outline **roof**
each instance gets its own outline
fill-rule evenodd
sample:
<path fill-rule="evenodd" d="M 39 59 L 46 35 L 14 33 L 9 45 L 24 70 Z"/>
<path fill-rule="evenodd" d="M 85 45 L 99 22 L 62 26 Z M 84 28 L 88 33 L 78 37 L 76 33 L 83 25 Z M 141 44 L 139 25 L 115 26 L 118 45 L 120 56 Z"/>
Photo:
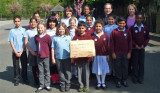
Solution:
<path fill-rule="evenodd" d="M 62 6 L 58 4 L 57 6 L 56 6 L 52 9 L 50 10 L 55 12 L 58 11 L 64 11 L 64 8 Z"/>

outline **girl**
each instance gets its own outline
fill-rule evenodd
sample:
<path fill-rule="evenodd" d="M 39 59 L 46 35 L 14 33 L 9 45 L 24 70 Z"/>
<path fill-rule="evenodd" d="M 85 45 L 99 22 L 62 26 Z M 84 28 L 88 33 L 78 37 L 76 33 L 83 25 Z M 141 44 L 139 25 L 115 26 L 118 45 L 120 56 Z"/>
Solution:
<path fill-rule="evenodd" d="M 57 27 L 56 35 L 57 36 L 53 37 L 52 43 L 52 47 L 51 45 L 52 49 L 51 51 L 52 55 L 52 63 L 57 65 L 58 73 L 59 71 L 60 83 L 60 89 L 62 92 L 67 91 L 71 90 L 70 89 L 70 87 L 71 83 L 70 85 L 71 73 L 71 66 L 70 55 L 69 42 L 71 41 L 71 37 L 69 35 L 69 31 L 66 25 L 64 24 L 66 23 L 60 23 Z"/>
<path fill-rule="evenodd" d="M 69 21 L 70 26 L 68 27 L 69 29 L 70 35 L 72 39 L 73 39 L 73 38 L 77 32 L 76 31 L 77 28 L 76 23 L 76 19 L 75 18 L 71 18 Z"/>
<path fill-rule="evenodd" d="M 104 89 L 106 88 L 105 79 L 106 74 L 109 73 L 109 68 L 108 64 L 109 58 L 108 53 L 109 55 L 108 46 L 108 39 L 109 41 L 107 34 L 105 34 L 102 30 L 104 25 L 102 21 L 99 20 L 95 22 L 95 31 L 96 31 L 92 37 L 93 40 L 95 41 L 96 55 L 94 58 L 94 60 L 92 68 L 92 73 L 96 74 L 98 82 L 97 87 L 98 90 L 102 85 L 103 90 Z"/>
<path fill-rule="evenodd" d="M 50 16 L 48 19 L 47 24 L 47 29 L 48 27 L 47 32 L 47 34 L 51 36 L 52 37 L 56 35 L 56 27 L 58 23 L 57 18 L 54 16 Z M 56 65 L 53 65 L 51 61 L 51 58 L 50 61 L 50 71 L 52 83 L 54 84 L 58 83 L 59 79 L 59 77 Z"/>
<path fill-rule="evenodd" d="M 132 77 L 133 83 L 137 83 L 137 82 L 141 84 L 143 83 L 144 73 L 144 63 L 145 51 L 145 47 L 146 47 L 148 43 L 150 38 L 149 35 L 149 30 L 146 26 L 142 25 L 144 24 L 142 23 L 144 18 L 142 13 L 137 13 L 136 17 L 136 21 L 135 25 L 133 25 L 130 29 L 132 35 L 133 43 L 132 55 L 132 59 L 133 75 Z"/>
<path fill-rule="evenodd" d="M 64 12 L 65 16 L 66 17 L 61 19 L 61 23 L 65 23 L 65 24 L 68 28 L 69 24 L 69 20 L 71 17 L 75 18 L 76 22 L 76 27 L 78 24 L 77 18 L 74 17 L 74 13 L 72 8 L 70 7 L 66 7 Z"/>
<path fill-rule="evenodd" d="M 35 36 L 35 40 L 37 51 L 37 60 L 39 72 L 39 77 L 40 87 L 35 91 L 38 92 L 39 92 L 45 88 L 47 91 L 51 91 L 50 82 L 50 76 L 49 63 L 50 51 L 51 41 L 51 37 L 47 34 L 46 33 L 46 26 L 44 22 L 40 22 L 38 25 L 37 30 L 38 28 L 38 35 Z"/>
<path fill-rule="evenodd" d="M 87 34 L 92 35 L 94 33 L 95 29 L 94 24 L 92 24 L 93 22 L 93 17 L 91 15 L 87 15 L 89 16 L 86 16 L 86 28 L 87 26 L 86 32 Z"/>
<path fill-rule="evenodd" d="M 35 18 L 31 18 L 30 21 L 31 28 L 28 30 L 26 32 L 24 38 L 25 36 L 25 45 L 27 48 L 29 52 L 28 59 L 30 67 L 31 65 L 32 67 L 32 71 L 34 79 L 35 85 L 39 85 L 38 72 L 38 68 L 36 54 L 37 56 L 36 50 L 36 46 L 34 38 L 35 35 L 37 35 L 37 19 Z"/>
<path fill-rule="evenodd" d="M 56 27 L 58 23 L 58 22 L 55 16 L 51 16 L 48 18 L 47 25 L 47 34 L 51 36 L 51 37 L 55 35 L 56 31 Z"/>

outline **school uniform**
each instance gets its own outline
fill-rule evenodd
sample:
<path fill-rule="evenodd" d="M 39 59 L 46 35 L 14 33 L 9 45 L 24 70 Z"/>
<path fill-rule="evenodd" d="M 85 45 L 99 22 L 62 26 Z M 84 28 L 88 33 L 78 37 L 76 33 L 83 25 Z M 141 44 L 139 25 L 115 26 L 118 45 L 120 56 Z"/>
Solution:
<path fill-rule="evenodd" d="M 82 15 L 84 16 L 81 16 L 78 20 L 78 22 L 82 21 L 86 23 L 86 16 Z M 93 26 L 95 22 L 95 18 L 93 16 L 93 20 L 92 24 Z"/>
<path fill-rule="evenodd" d="M 87 29 L 86 30 L 85 32 L 91 36 L 93 33 L 94 35 L 95 29 L 94 25 L 89 26 L 86 24 Z"/>
<path fill-rule="evenodd" d="M 21 57 L 16 57 L 15 53 L 13 51 L 12 54 L 13 65 L 14 71 L 14 78 L 15 82 L 19 82 L 20 80 L 20 71 L 19 62 L 19 58 L 21 61 L 22 71 L 21 76 L 22 74 L 23 81 L 24 81 L 28 80 L 27 75 L 27 57 L 26 50 L 24 49 L 22 54 Z M 20 52 L 22 49 L 24 45 L 24 35 L 26 30 L 25 29 L 21 27 L 20 29 L 15 28 L 11 29 L 8 37 L 8 41 L 13 43 L 15 48 L 16 52 Z"/>
<path fill-rule="evenodd" d="M 76 29 L 72 29 L 69 27 L 68 26 L 69 30 L 71 39 L 73 39 L 73 38 L 76 34 Z"/>
<path fill-rule="evenodd" d="M 128 77 L 128 63 L 127 54 L 130 53 L 131 53 L 132 47 L 132 39 L 130 31 L 124 28 L 123 31 L 121 31 L 117 28 L 118 29 L 113 30 L 111 34 L 111 48 L 112 54 L 115 53 L 116 55 L 116 59 L 114 61 L 114 67 L 116 79 L 119 83 L 121 80 L 126 81 Z"/>
<path fill-rule="evenodd" d="M 35 40 L 37 51 L 37 60 L 39 72 L 39 80 L 40 86 L 41 88 L 50 87 L 50 73 L 49 64 L 49 60 L 51 48 L 50 49 L 51 43 L 51 38 L 48 34 L 44 34 L 42 35 L 37 35 L 35 36 Z"/>
<path fill-rule="evenodd" d="M 56 29 L 55 27 L 52 31 L 50 28 L 46 30 L 47 34 L 51 36 L 51 37 L 55 35 L 56 35 Z"/>
<path fill-rule="evenodd" d="M 95 31 L 94 34 L 92 37 L 92 38 L 95 42 L 96 56 L 95 55 L 94 60 L 92 68 L 92 73 L 99 75 L 107 75 L 105 74 L 109 73 L 109 68 L 106 56 L 109 54 L 108 47 L 108 38 L 107 33 L 106 35 L 103 31 L 99 37 Z"/>
<path fill-rule="evenodd" d="M 69 42 L 71 41 L 71 37 L 67 35 L 62 36 L 58 35 L 56 36 L 54 36 L 52 40 L 52 44 L 51 47 L 54 48 L 55 52 L 55 56 L 57 68 L 59 73 L 60 84 L 61 88 L 65 89 L 63 88 L 67 87 L 65 88 L 70 88 L 71 82 L 70 83 L 71 75 L 71 64 L 70 55 Z"/>
<path fill-rule="evenodd" d="M 81 57 L 83 58 L 78 58 L 74 59 L 74 62 L 76 62 L 78 75 L 78 80 L 80 87 L 81 88 L 85 88 L 83 87 L 88 88 L 89 88 L 89 77 L 90 73 L 89 64 L 91 62 L 91 58 L 85 57 Z M 91 40 L 92 39 L 91 36 L 86 33 L 82 36 L 80 35 L 79 34 L 75 36 L 74 36 L 73 40 Z"/>
<path fill-rule="evenodd" d="M 61 23 L 65 23 L 67 27 L 71 26 L 69 24 L 69 20 L 73 17 L 68 18 L 67 16 L 66 18 L 62 18 L 60 22 Z M 78 21 L 76 17 L 73 18 L 76 20 L 76 27 L 78 25 Z"/>
<path fill-rule="evenodd" d="M 130 29 L 132 36 L 133 43 L 132 56 L 132 60 L 133 64 L 132 62 L 133 70 L 133 74 L 132 78 L 134 82 L 141 81 L 143 81 L 144 75 L 144 62 L 145 52 L 145 48 L 141 49 L 140 50 L 136 49 L 136 45 L 138 45 L 140 48 L 143 44 L 144 47 L 146 47 L 148 43 L 150 38 L 149 35 L 149 29 L 145 26 L 142 24 L 141 25 L 139 28 L 136 23 L 135 25 L 133 25 Z"/>

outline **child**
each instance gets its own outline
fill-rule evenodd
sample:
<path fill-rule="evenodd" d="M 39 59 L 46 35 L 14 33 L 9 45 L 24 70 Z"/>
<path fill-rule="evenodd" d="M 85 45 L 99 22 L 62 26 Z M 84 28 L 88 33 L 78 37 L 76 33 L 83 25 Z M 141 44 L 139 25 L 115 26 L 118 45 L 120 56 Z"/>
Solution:
<path fill-rule="evenodd" d="M 132 44 L 132 39 L 131 34 L 129 30 L 125 29 L 126 24 L 126 20 L 122 17 L 120 17 L 120 19 L 119 17 L 117 21 L 118 23 L 118 28 L 112 31 L 111 36 L 111 45 L 112 55 L 115 73 L 116 81 L 116 87 L 119 88 L 121 87 L 121 81 L 122 83 L 125 87 L 128 87 L 127 81 L 128 75 L 128 58 L 129 60 L 131 56 Z"/>
<path fill-rule="evenodd" d="M 96 55 L 94 58 L 92 69 L 92 73 L 96 74 L 98 83 L 96 87 L 98 89 L 100 89 L 101 86 L 103 89 L 106 89 L 105 78 L 106 74 L 109 73 L 109 68 L 108 64 L 109 58 L 108 53 L 109 55 L 108 46 L 108 39 L 109 41 L 107 34 L 105 34 L 102 30 L 104 25 L 103 21 L 99 20 L 98 19 L 95 23 L 95 31 L 93 36 L 92 37 L 93 40 L 95 41 Z"/>
<path fill-rule="evenodd" d="M 62 92 L 67 91 L 71 90 L 70 89 L 71 83 L 70 85 L 71 81 L 70 83 L 71 75 L 71 66 L 70 55 L 69 42 L 71 41 L 71 37 L 69 35 L 69 31 L 66 25 L 64 24 L 66 23 L 60 23 L 57 27 L 56 36 L 53 37 L 52 42 L 52 52 L 51 50 L 52 56 L 52 63 L 57 65 L 58 73 L 59 71 L 60 83 L 60 89 Z"/>
<path fill-rule="evenodd" d="M 87 34 L 92 35 L 94 33 L 95 29 L 94 24 L 92 24 L 93 22 L 93 17 L 91 15 L 87 15 L 86 18 L 86 28 L 87 26 L 86 32 Z"/>
<path fill-rule="evenodd" d="M 28 59 L 30 67 L 31 65 L 32 67 L 32 71 L 34 78 L 35 85 L 39 85 L 38 72 L 38 68 L 36 54 L 37 56 L 36 50 L 36 46 L 34 38 L 35 35 L 37 35 L 37 19 L 35 18 L 31 18 L 30 21 L 31 28 L 28 30 L 26 32 L 24 36 L 25 38 L 25 45 L 27 48 L 29 52 Z"/>
<path fill-rule="evenodd" d="M 61 19 L 61 23 L 65 23 L 65 24 L 68 28 L 69 24 L 69 20 L 71 17 L 75 18 L 76 22 L 76 27 L 78 23 L 77 18 L 74 17 L 74 13 L 72 8 L 70 7 L 66 7 L 64 12 L 65 16 L 65 17 Z"/>
<path fill-rule="evenodd" d="M 78 21 L 82 21 L 86 22 L 86 17 L 87 15 L 91 15 L 90 8 L 88 5 L 85 5 L 83 8 L 83 13 L 84 15 L 80 17 Z M 92 24 L 93 26 L 95 22 L 95 18 L 93 16 L 93 20 Z"/>
<path fill-rule="evenodd" d="M 47 21 L 47 34 L 51 36 L 51 37 L 55 35 L 56 35 L 56 27 L 58 24 L 58 22 L 55 16 L 50 16 Z"/>
<path fill-rule="evenodd" d="M 21 27 L 21 17 L 19 16 L 14 16 L 13 21 L 15 25 L 15 28 L 11 29 L 9 34 L 8 41 L 9 41 L 11 46 L 13 50 L 12 55 L 13 62 L 14 74 L 14 81 L 15 79 L 14 85 L 17 86 L 19 85 L 20 77 L 20 71 L 19 62 L 19 58 L 21 61 L 22 71 L 21 76 L 22 74 L 23 82 L 27 84 L 28 84 L 27 71 L 27 56 L 24 44 L 24 39 L 25 29 Z"/>
<path fill-rule="evenodd" d="M 77 34 L 76 30 L 77 28 L 76 23 L 76 19 L 75 18 L 71 18 L 69 21 L 69 25 L 71 25 L 67 28 L 69 28 L 70 35 L 72 39 L 74 39 L 72 38 L 76 35 L 74 34 Z"/>
<path fill-rule="evenodd" d="M 145 47 L 146 47 L 148 43 L 150 38 L 149 35 L 149 29 L 145 26 L 144 26 L 142 22 L 143 22 L 143 18 L 144 18 L 142 13 L 137 13 L 136 17 L 136 21 L 135 25 L 133 25 L 130 29 L 130 30 L 132 34 L 133 43 L 132 56 L 132 60 L 133 64 L 132 62 L 133 70 L 133 75 L 132 77 L 133 83 L 137 83 L 137 82 L 141 84 L 143 83 L 144 73 L 144 63 L 145 51 Z"/>
<path fill-rule="evenodd" d="M 118 27 L 115 23 L 116 19 L 116 16 L 112 15 L 114 14 L 109 14 L 111 15 L 108 15 L 108 23 L 107 21 L 108 24 L 104 26 L 103 31 L 108 35 L 109 39 L 110 42 L 110 35 L 112 31 Z M 109 64 L 110 71 L 109 75 L 112 75 L 113 74 L 114 75 L 113 62 L 111 61 L 113 61 L 111 57 L 112 53 L 111 52 L 110 46 L 109 49 L 110 61 L 108 62 Z M 110 78 L 108 77 L 107 77 L 108 79 Z M 112 73 L 112 72 L 113 72 L 113 73 Z"/>
<path fill-rule="evenodd" d="M 78 90 L 80 92 L 85 91 L 83 92 L 87 92 L 89 89 L 89 73 L 90 75 L 89 62 L 92 60 L 88 57 L 85 57 L 81 58 L 77 58 L 73 59 L 76 64 L 78 72 L 78 80 L 80 87 Z M 81 21 L 80 21 L 78 25 L 78 31 L 79 31 L 77 35 L 74 36 L 73 40 L 88 40 L 92 39 L 90 35 L 89 35 L 85 32 L 86 30 L 85 22 Z"/>
<path fill-rule="evenodd" d="M 46 26 L 44 22 L 39 22 L 38 27 L 37 25 L 38 35 L 35 36 L 35 40 L 37 51 L 37 61 L 39 72 L 39 81 L 40 85 L 38 89 L 37 88 L 36 92 L 39 92 L 45 88 L 47 91 L 51 91 L 50 82 L 50 76 L 49 63 L 50 51 L 51 41 L 51 37 L 47 34 L 46 33 Z"/>
<path fill-rule="evenodd" d="M 51 36 L 51 38 L 56 35 L 56 27 L 58 24 L 58 22 L 55 16 L 50 16 L 47 21 L 47 26 L 48 30 L 47 28 L 47 34 Z M 50 71 L 52 83 L 54 84 L 58 83 L 59 79 L 58 73 L 56 65 L 52 64 L 51 58 L 50 60 Z"/>

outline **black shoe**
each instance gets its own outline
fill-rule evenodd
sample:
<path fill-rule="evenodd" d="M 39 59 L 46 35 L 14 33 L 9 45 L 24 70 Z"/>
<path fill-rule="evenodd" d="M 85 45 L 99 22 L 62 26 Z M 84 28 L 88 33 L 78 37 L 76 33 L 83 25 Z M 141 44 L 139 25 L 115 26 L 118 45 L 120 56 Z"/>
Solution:
<path fill-rule="evenodd" d="M 63 92 L 65 92 L 65 87 L 60 87 L 60 91 Z"/>
<path fill-rule="evenodd" d="M 101 86 L 96 86 L 96 89 L 99 90 L 100 90 Z"/>
<path fill-rule="evenodd" d="M 29 85 L 29 81 L 27 80 L 23 80 L 23 83 L 27 85 Z"/>
<path fill-rule="evenodd" d="M 48 91 L 52 91 L 51 87 L 46 87 L 44 88 Z"/>
<path fill-rule="evenodd" d="M 132 80 L 133 83 L 136 84 L 137 84 L 137 81 L 136 80 Z"/>
<path fill-rule="evenodd" d="M 40 87 L 34 92 L 38 93 L 44 89 Z"/>
<path fill-rule="evenodd" d="M 15 81 L 14 86 L 18 86 L 19 84 L 19 82 L 17 81 Z"/>
<path fill-rule="evenodd" d="M 121 87 L 121 82 L 117 82 L 116 87 L 119 88 Z"/>
<path fill-rule="evenodd" d="M 105 89 L 107 88 L 105 83 L 101 83 L 103 84 L 101 86 L 103 90 L 107 90 Z"/>
<path fill-rule="evenodd" d="M 70 91 L 70 87 L 66 87 L 65 91 L 67 92 Z"/>
<path fill-rule="evenodd" d="M 140 84 L 143 84 L 143 81 L 142 80 L 138 80 L 139 85 Z"/>
<path fill-rule="evenodd" d="M 124 87 L 128 87 L 127 81 L 123 81 L 122 84 Z"/>

